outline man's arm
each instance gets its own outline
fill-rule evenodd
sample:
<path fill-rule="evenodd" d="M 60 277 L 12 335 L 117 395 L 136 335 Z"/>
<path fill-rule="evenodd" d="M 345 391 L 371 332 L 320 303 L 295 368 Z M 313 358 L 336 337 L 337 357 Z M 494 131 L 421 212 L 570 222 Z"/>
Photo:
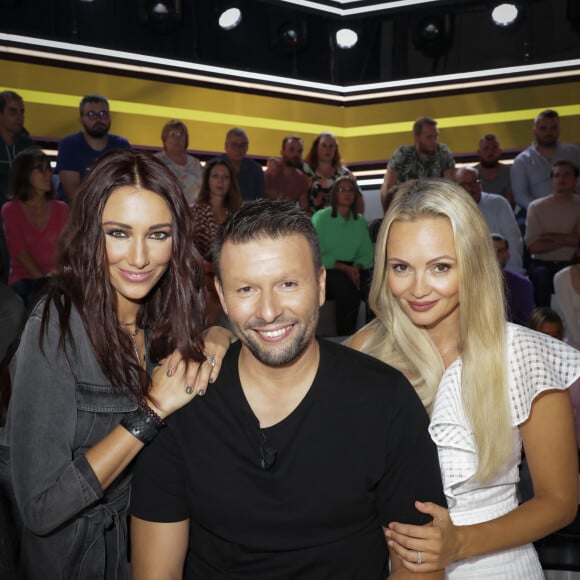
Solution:
<path fill-rule="evenodd" d="M 188 547 L 189 527 L 189 520 L 167 523 L 149 522 L 131 515 L 131 574 L 132 580 L 179 580 L 183 578 L 183 570 Z"/>
<path fill-rule="evenodd" d="M 80 173 L 75 171 L 67 170 L 62 170 L 59 172 L 59 176 L 63 191 L 69 204 L 73 202 L 78 192 L 81 182 Z"/>
<path fill-rule="evenodd" d="M 392 186 L 398 183 L 400 172 L 392 167 L 387 167 L 383 183 L 381 187 L 381 202 L 384 209 L 387 198 L 387 195 Z"/>

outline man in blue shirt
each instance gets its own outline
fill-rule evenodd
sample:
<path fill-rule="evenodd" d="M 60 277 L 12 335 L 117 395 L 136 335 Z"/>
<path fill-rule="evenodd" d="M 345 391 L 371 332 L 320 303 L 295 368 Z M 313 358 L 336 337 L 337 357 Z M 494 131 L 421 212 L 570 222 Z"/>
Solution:
<path fill-rule="evenodd" d="M 80 110 L 80 123 L 82 127 L 82 131 L 63 138 L 59 144 L 56 170 L 60 177 L 59 196 L 72 204 L 84 177 L 92 165 L 106 150 L 131 148 L 129 142 L 124 138 L 109 133 L 111 125 L 111 119 L 108 100 L 104 96 L 97 94 L 89 94 L 82 98 L 79 106 Z"/>

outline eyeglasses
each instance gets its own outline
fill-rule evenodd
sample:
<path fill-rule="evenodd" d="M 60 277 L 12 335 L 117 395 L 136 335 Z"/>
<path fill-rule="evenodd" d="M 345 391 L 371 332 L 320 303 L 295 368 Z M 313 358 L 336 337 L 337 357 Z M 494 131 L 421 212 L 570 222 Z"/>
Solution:
<path fill-rule="evenodd" d="M 481 180 L 478 179 L 473 181 L 467 182 L 461 182 L 457 184 L 461 186 L 462 187 L 472 187 L 481 183 Z"/>
<path fill-rule="evenodd" d="M 37 170 L 42 172 L 51 171 L 51 167 L 49 163 L 45 164 L 41 163 L 42 164 L 37 164 L 32 167 L 32 171 Z"/>
<path fill-rule="evenodd" d="M 352 188 L 347 188 L 339 187 L 338 192 L 349 192 L 353 193 L 356 191 Z"/>
<path fill-rule="evenodd" d="M 243 149 L 247 148 L 249 144 L 247 141 L 243 142 L 231 142 L 231 141 L 227 144 L 231 147 L 237 149 Z"/>
<path fill-rule="evenodd" d="M 84 114 L 89 120 L 94 120 L 98 119 L 101 120 L 108 119 L 109 117 L 109 111 L 89 111 Z"/>
<path fill-rule="evenodd" d="M 172 130 L 168 133 L 168 137 L 179 138 L 183 137 L 186 135 L 180 130 Z"/>

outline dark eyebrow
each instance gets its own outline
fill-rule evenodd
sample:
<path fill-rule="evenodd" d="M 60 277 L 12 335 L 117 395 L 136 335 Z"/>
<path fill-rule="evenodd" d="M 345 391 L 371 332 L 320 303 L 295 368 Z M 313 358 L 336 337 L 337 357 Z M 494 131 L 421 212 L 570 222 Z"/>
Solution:
<path fill-rule="evenodd" d="M 114 221 L 109 221 L 101 223 L 104 226 L 108 226 L 112 225 L 126 229 L 132 230 L 133 229 L 131 225 L 120 222 Z M 158 224 L 154 224 L 149 227 L 149 231 L 158 229 L 163 228 L 172 228 L 172 223 L 162 223 Z"/>

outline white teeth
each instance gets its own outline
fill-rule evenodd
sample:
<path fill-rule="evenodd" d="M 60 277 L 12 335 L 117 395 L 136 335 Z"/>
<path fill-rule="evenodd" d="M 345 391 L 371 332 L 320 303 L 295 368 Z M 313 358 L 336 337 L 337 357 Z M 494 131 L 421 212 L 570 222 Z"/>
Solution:
<path fill-rule="evenodd" d="M 269 338 L 274 338 L 278 337 L 282 335 L 286 332 L 287 328 L 283 328 L 278 330 L 272 331 L 260 331 L 260 333 Z"/>

